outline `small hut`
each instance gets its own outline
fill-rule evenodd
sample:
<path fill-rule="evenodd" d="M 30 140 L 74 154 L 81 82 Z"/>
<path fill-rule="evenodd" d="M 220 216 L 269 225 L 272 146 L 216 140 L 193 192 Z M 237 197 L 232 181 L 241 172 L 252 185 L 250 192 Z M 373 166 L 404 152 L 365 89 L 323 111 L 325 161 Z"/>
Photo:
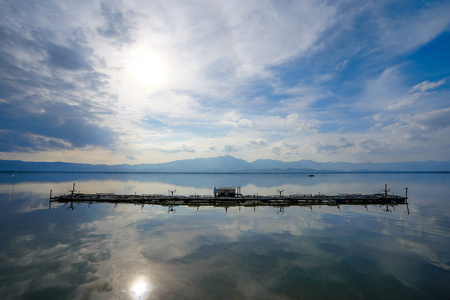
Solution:
<path fill-rule="evenodd" d="M 215 186 L 214 191 L 214 197 L 236 197 L 236 189 L 233 187 L 224 187 L 216 188 Z"/>

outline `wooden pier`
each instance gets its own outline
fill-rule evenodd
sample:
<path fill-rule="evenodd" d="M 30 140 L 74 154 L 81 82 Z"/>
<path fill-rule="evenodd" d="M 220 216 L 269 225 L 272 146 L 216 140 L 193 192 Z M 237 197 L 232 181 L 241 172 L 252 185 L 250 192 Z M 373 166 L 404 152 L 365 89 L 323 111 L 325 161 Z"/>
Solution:
<path fill-rule="evenodd" d="M 319 194 L 315 195 L 311 194 L 302 194 L 282 195 L 283 190 L 278 190 L 279 194 L 270 196 L 252 195 L 244 195 L 240 193 L 240 188 L 238 188 L 239 193 L 233 193 L 232 196 L 222 196 L 219 189 L 214 188 L 214 196 L 204 195 L 179 196 L 173 195 L 175 191 L 169 191 L 169 195 L 157 194 L 125 195 L 118 195 L 111 193 L 104 193 L 88 194 L 75 192 L 75 184 L 68 194 L 53 197 L 50 192 L 49 207 L 52 202 L 65 203 L 87 203 L 92 204 L 97 203 L 130 204 L 172 206 L 177 206 L 181 205 L 198 207 L 203 206 L 249 206 L 253 207 L 260 206 L 273 206 L 277 207 L 296 206 L 329 205 L 368 205 L 375 204 L 388 205 L 407 204 L 407 187 L 405 196 L 401 196 L 388 193 L 387 184 L 382 192 L 374 194 L 343 194 L 331 195 Z M 228 190 L 231 188 L 223 188 Z"/>

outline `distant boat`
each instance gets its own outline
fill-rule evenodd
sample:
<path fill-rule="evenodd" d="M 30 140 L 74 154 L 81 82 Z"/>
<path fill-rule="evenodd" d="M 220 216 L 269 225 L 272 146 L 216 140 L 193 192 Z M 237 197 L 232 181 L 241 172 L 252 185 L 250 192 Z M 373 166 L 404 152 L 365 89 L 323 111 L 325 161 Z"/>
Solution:
<path fill-rule="evenodd" d="M 309 177 L 314 177 L 314 175 L 312 174 L 310 174 Z"/>

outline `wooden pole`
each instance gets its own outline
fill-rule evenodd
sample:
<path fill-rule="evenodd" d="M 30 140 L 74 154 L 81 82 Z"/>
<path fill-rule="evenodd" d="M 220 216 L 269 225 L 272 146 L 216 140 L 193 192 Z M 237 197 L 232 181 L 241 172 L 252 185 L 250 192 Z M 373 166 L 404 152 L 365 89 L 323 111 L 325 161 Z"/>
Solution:
<path fill-rule="evenodd" d="M 49 204 L 49 211 L 51 208 L 51 201 L 52 193 L 52 189 L 50 189 Z"/>

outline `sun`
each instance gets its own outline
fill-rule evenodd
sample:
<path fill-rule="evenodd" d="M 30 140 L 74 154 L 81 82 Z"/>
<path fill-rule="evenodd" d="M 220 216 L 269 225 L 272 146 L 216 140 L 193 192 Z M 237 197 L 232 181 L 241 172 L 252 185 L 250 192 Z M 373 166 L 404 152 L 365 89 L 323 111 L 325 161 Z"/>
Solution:
<path fill-rule="evenodd" d="M 166 79 L 167 73 L 167 64 L 161 56 L 155 51 L 149 48 L 140 47 L 135 49 L 130 52 L 128 57 L 127 57 L 126 74 L 134 83 L 142 87 L 157 87 L 163 85 Z"/>

